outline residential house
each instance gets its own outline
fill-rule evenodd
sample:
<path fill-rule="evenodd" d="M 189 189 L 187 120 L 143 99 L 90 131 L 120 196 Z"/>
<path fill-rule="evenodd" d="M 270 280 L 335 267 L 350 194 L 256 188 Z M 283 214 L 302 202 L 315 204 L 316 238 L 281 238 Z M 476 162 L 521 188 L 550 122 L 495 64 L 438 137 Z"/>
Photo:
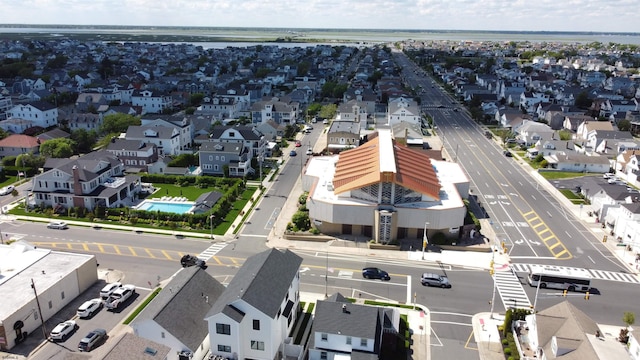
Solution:
<path fill-rule="evenodd" d="M 327 141 L 327 150 L 334 153 L 350 148 L 354 148 L 358 146 L 360 141 L 360 126 L 358 123 L 351 121 L 340 121 L 336 120 L 331 123 L 326 135 Z"/>
<path fill-rule="evenodd" d="M 251 167 L 251 160 L 253 157 L 251 153 L 251 149 L 241 142 L 223 142 L 212 140 L 202 143 L 198 152 L 199 158 L 199 165 L 204 175 L 221 175 L 239 177 L 243 177 L 256 171 Z M 228 174 L 224 174 L 225 167 L 228 167 Z"/>
<path fill-rule="evenodd" d="M 367 114 L 374 114 L 376 109 L 377 96 L 375 92 L 371 89 L 365 88 L 357 88 L 349 87 L 343 94 L 342 103 L 346 103 L 354 99 L 364 105 Z"/>
<path fill-rule="evenodd" d="M 191 266 L 178 271 L 151 302 L 140 312 L 131 325 L 135 335 L 167 346 L 171 349 L 166 360 L 203 359 L 207 353 L 208 330 L 207 323 L 204 319 L 211 308 L 225 291 L 226 287 L 198 266 Z"/>
<path fill-rule="evenodd" d="M 84 113 L 76 113 L 74 112 L 68 117 L 66 121 L 69 128 L 72 132 L 81 129 L 88 131 L 92 131 L 99 132 L 101 126 L 103 122 L 103 118 L 102 114 Z"/>
<path fill-rule="evenodd" d="M 295 124 L 298 117 L 296 107 L 290 104 L 280 101 L 276 98 L 270 99 L 272 100 L 258 101 L 251 106 L 251 116 L 253 124 L 259 124 L 272 120 L 279 124 Z"/>
<path fill-rule="evenodd" d="M 638 254 L 640 250 L 640 194 L 636 191 L 630 191 L 630 195 L 617 207 L 610 207 L 604 217 L 604 224 L 611 229 L 611 234 L 617 237 L 620 242 L 626 244 L 631 248 L 629 252 Z"/>
<path fill-rule="evenodd" d="M 292 329 L 297 317 L 300 298 L 299 293 L 300 280 L 299 269 L 303 259 L 289 250 L 282 251 L 273 248 L 247 258 L 222 294 L 215 302 L 204 318 L 208 323 L 211 354 L 229 358 L 244 359 L 269 360 L 283 357 L 282 351 L 283 343 Z"/>
<path fill-rule="evenodd" d="M 12 101 L 10 96 L 5 96 L 1 94 L 0 95 L 0 121 L 5 120 L 10 116 L 6 113 L 13 107 Z"/>
<path fill-rule="evenodd" d="M 604 184 L 599 186 L 599 188 L 591 188 L 587 197 L 590 201 L 590 208 L 598 218 L 599 223 L 608 223 L 612 225 L 614 224 L 617 217 L 616 214 L 611 214 L 609 210 L 618 208 L 621 204 L 637 202 L 638 193 L 637 191 L 633 191 L 624 186 L 616 184 Z"/>
<path fill-rule="evenodd" d="M 76 108 L 75 110 L 82 113 L 89 112 L 94 112 L 102 106 L 105 106 L 109 104 L 109 100 L 107 100 L 106 96 L 101 93 L 94 92 L 79 93 L 75 104 Z"/>
<path fill-rule="evenodd" d="M 507 107 L 508 108 L 503 108 L 496 112 L 495 117 L 496 120 L 501 127 L 515 129 L 522 125 L 526 120 L 532 120 L 530 115 L 524 114 L 519 109 Z"/>
<path fill-rule="evenodd" d="M 574 141 L 556 140 L 541 140 L 536 143 L 534 147 L 527 149 L 527 153 L 526 156 L 532 159 L 539 155 L 547 156 L 551 156 L 557 153 L 567 154 L 568 153 L 576 153 L 576 145 Z"/>
<path fill-rule="evenodd" d="M 366 110 L 367 110 L 365 104 L 360 102 L 357 100 L 351 100 L 346 103 L 341 103 L 338 107 L 335 121 L 344 122 L 351 122 L 357 125 L 361 130 L 365 130 L 367 127 L 367 123 L 369 115 Z"/>
<path fill-rule="evenodd" d="M 267 142 L 263 134 L 258 131 L 255 127 L 238 125 L 236 126 L 214 126 L 208 138 L 212 141 L 218 141 L 224 143 L 243 143 L 246 148 L 250 149 L 250 157 L 257 157 L 264 153 Z"/>
<path fill-rule="evenodd" d="M 38 126 L 46 129 L 47 128 L 58 125 L 58 108 L 48 103 L 40 101 L 16 105 L 8 111 L 9 118 L 23 119 L 31 122 L 31 127 L 35 127 Z"/>
<path fill-rule="evenodd" d="M 526 316 L 524 321 L 520 320 L 514 322 L 513 329 L 514 339 L 520 342 L 519 348 L 521 352 L 520 357 L 530 359 L 595 360 L 618 359 L 628 358 L 626 349 L 613 338 L 605 338 L 597 323 L 586 314 L 566 300 L 555 305 Z"/>
<path fill-rule="evenodd" d="M 406 122 L 401 122 L 394 125 L 391 129 L 393 138 L 400 142 L 404 143 L 410 147 L 416 147 L 422 150 L 424 145 L 427 149 L 431 149 L 430 148 L 429 144 L 424 142 L 424 138 L 420 124 L 413 124 Z"/>
<path fill-rule="evenodd" d="M 164 110 L 168 110 L 172 108 L 172 100 L 171 96 L 163 94 L 149 90 L 135 90 L 131 97 L 132 105 L 135 106 L 140 106 L 143 110 L 143 114 L 150 113 L 158 114 L 163 113 Z"/>
<path fill-rule="evenodd" d="M 148 166 L 158 160 L 158 150 L 155 144 L 138 140 L 129 140 L 121 138 L 118 138 L 109 143 L 106 149 L 108 152 L 114 155 L 124 163 L 126 173 L 148 172 Z"/>
<path fill-rule="evenodd" d="M 624 178 L 628 182 L 636 186 L 640 185 L 639 177 L 640 173 L 640 149 L 631 149 L 620 152 L 616 158 L 616 164 L 614 168 L 619 177 Z"/>
<path fill-rule="evenodd" d="M 195 128 L 193 124 L 193 121 L 189 115 L 154 115 L 152 116 L 143 116 L 141 119 L 141 126 L 146 128 L 157 127 L 163 127 L 176 129 L 179 133 L 177 149 L 179 153 L 188 152 L 191 150 L 193 139 L 195 135 Z M 204 123 L 207 123 L 206 119 Z"/>
<path fill-rule="evenodd" d="M 281 124 L 277 124 L 276 122 L 271 120 L 265 123 L 262 123 L 256 126 L 256 130 L 263 134 L 266 141 L 276 141 L 280 139 L 284 136 L 285 130 L 285 126 Z"/>
<path fill-rule="evenodd" d="M 419 105 L 413 100 L 402 97 L 394 99 L 390 99 L 388 105 L 387 122 L 390 127 L 397 123 L 401 122 L 405 122 L 421 125 L 421 114 Z"/>
<path fill-rule="evenodd" d="M 31 136 L 19 134 L 12 134 L 0 141 L 0 159 L 9 156 L 17 156 L 23 154 L 31 154 L 38 155 L 41 142 L 39 138 Z"/>
<path fill-rule="evenodd" d="M 517 138 L 523 142 L 521 143 L 528 147 L 533 145 L 540 141 L 553 140 L 555 131 L 546 124 L 528 120 L 525 120 L 523 124 L 517 128 L 517 134 L 518 132 Z"/>
<path fill-rule="evenodd" d="M 572 132 L 577 133 L 579 126 L 584 123 L 593 122 L 597 121 L 593 117 L 586 115 L 568 115 L 564 117 L 563 128 Z"/>
<path fill-rule="evenodd" d="M 554 154 L 545 156 L 545 160 L 547 161 L 549 168 L 555 169 L 560 171 L 575 172 L 605 173 L 610 170 L 610 164 L 608 158 L 600 155 L 593 155 L 591 156 L 574 152 L 574 153 L 557 152 Z"/>
<path fill-rule="evenodd" d="M 10 118 L 5 120 L 0 121 L 0 128 L 9 133 L 16 134 L 22 134 L 29 129 L 33 129 L 35 125 L 33 121 L 17 118 Z"/>
<path fill-rule="evenodd" d="M 525 110 L 529 114 L 535 113 L 539 103 L 550 103 L 549 95 L 541 93 L 525 91 L 521 93 L 519 103 L 520 108 Z"/>
<path fill-rule="evenodd" d="M 203 98 L 202 104 L 198 108 L 196 112 L 199 114 L 207 114 L 214 115 L 218 120 L 222 121 L 226 119 L 234 119 L 239 117 L 240 111 L 245 110 L 247 103 L 240 102 L 239 100 L 234 97 L 226 96 L 215 96 Z"/>
<path fill-rule="evenodd" d="M 54 139 L 66 138 L 70 138 L 70 134 L 63 130 L 59 128 L 54 128 L 38 135 L 37 134 L 37 138 L 42 142 L 43 142 Z"/>
<path fill-rule="evenodd" d="M 583 121 L 578 127 L 576 131 L 576 139 L 587 140 L 596 135 L 597 137 L 598 131 L 610 131 L 614 130 L 612 124 L 608 121 Z"/>
<path fill-rule="evenodd" d="M 167 360 L 171 358 L 171 348 L 159 342 L 152 341 L 135 335 L 126 331 L 124 334 L 115 340 L 115 343 L 104 357 L 100 358 L 102 360 L 120 360 L 124 359 L 131 360 Z"/>
<path fill-rule="evenodd" d="M 384 345 L 394 349 L 399 340 L 398 336 L 400 317 L 398 309 L 356 304 L 349 301 L 338 292 L 323 301 L 316 301 L 315 315 L 310 335 L 309 350 L 309 360 L 366 359 L 379 359 Z"/>
<path fill-rule="evenodd" d="M 81 207 L 91 211 L 98 206 L 110 207 L 131 206 L 134 195 L 140 191 L 140 181 L 138 176 L 132 175 L 124 175 L 124 164 L 116 157 L 105 150 L 101 150 L 87 154 L 76 159 L 49 158 L 44 165 L 44 173 L 35 176 L 32 181 L 32 189 L 36 206 L 44 206 L 53 207 L 55 212 L 60 212 L 72 207 Z"/>
<path fill-rule="evenodd" d="M 179 129 L 175 127 L 170 127 L 149 125 L 147 126 L 129 126 L 125 135 L 125 139 L 152 143 L 156 145 L 158 150 L 158 155 L 177 155 L 182 153 L 181 145 L 180 141 L 181 133 Z"/>

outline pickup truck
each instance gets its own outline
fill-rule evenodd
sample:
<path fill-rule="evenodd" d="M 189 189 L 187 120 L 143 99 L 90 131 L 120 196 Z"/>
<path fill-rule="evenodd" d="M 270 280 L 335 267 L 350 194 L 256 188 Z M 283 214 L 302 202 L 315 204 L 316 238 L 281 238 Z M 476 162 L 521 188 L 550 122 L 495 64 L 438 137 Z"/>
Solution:
<path fill-rule="evenodd" d="M 133 295 L 135 294 L 135 286 L 130 284 L 126 284 L 119 288 L 114 291 L 105 301 L 105 307 L 109 310 L 113 310 L 117 309 L 124 303 Z"/>

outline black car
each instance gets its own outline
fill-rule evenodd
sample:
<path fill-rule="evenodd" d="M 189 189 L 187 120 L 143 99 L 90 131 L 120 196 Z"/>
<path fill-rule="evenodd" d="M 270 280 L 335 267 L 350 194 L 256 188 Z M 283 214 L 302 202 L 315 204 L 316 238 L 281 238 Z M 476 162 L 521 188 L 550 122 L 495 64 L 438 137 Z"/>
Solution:
<path fill-rule="evenodd" d="M 389 274 L 385 271 L 381 269 L 373 267 L 369 267 L 362 270 L 362 274 L 363 278 L 368 279 L 373 279 L 390 280 L 390 278 Z"/>
<path fill-rule="evenodd" d="M 513 155 L 510 151 L 506 150 L 502 153 L 507 157 L 513 157 Z"/>
<path fill-rule="evenodd" d="M 181 259 L 181 264 L 183 268 L 194 266 L 198 266 L 202 269 L 206 269 L 208 267 L 207 266 L 204 260 L 200 259 L 197 257 L 192 255 L 186 254 Z"/>

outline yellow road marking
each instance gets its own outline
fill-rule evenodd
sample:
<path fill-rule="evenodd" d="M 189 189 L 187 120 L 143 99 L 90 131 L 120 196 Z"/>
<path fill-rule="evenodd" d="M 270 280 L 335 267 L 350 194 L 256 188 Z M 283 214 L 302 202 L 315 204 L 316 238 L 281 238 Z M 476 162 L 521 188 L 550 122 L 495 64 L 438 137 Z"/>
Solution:
<path fill-rule="evenodd" d="M 115 251 L 118 255 L 121 255 L 122 254 L 119 248 L 117 247 L 119 246 L 113 245 L 113 247 Z"/>
<path fill-rule="evenodd" d="M 552 250 L 557 247 L 563 245 L 559 242 L 556 242 L 556 243 L 550 246 L 547 247 L 551 250 Z"/>
<path fill-rule="evenodd" d="M 88 244 L 84 243 L 82 243 L 82 244 L 84 251 L 89 251 L 89 249 Z"/>
<path fill-rule="evenodd" d="M 129 250 L 133 256 L 137 256 L 137 254 L 134 249 L 133 247 L 128 247 Z"/>
<path fill-rule="evenodd" d="M 151 258 L 157 258 L 149 251 L 151 250 L 144 248 L 146 249 L 144 249 Z"/>
<path fill-rule="evenodd" d="M 161 250 L 161 251 L 166 258 L 170 260 L 172 260 L 172 258 L 165 250 Z"/>
<path fill-rule="evenodd" d="M 230 258 L 230 260 L 235 264 L 233 265 L 238 265 L 240 264 L 237 260 L 236 258 Z"/>
<path fill-rule="evenodd" d="M 548 232 L 549 233 L 551 233 L 550 229 L 547 226 L 545 229 L 539 232 L 537 232 L 537 235 L 541 238 L 542 238 L 542 234 L 544 234 Z M 551 235 L 551 237 L 554 237 L 554 235 Z"/>
<path fill-rule="evenodd" d="M 222 265 L 223 264 L 218 257 L 212 257 L 211 259 L 215 260 L 219 265 Z"/>
<path fill-rule="evenodd" d="M 541 222 L 537 224 L 531 224 L 531 226 L 534 230 L 535 229 L 541 226 L 545 226 L 545 227 L 547 226 L 543 223 L 545 222 Z"/>
<path fill-rule="evenodd" d="M 67 243 L 67 248 L 69 249 L 73 249 L 72 244 L 73 243 Z"/>
<path fill-rule="evenodd" d="M 104 249 L 102 244 L 95 244 L 97 245 L 100 252 L 104 253 Z"/>
<path fill-rule="evenodd" d="M 472 330 L 465 344 L 465 349 L 478 350 L 478 348 L 476 347 L 470 347 L 468 346 L 471 340 L 471 339 L 474 335 L 474 334 L 473 330 Z"/>
<path fill-rule="evenodd" d="M 554 255 L 554 257 L 559 258 L 561 258 L 563 254 L 567 253 L 568 255 L 569 254 L 569 257 L 567 258 L 570 259 L 572 257 L 571 254 L 570 254 L 569 253 L 568 250 L 564 249 L 563 251 L 559 252 L 559 253 Z"/>
<path fill-rule="evenodd" d="M 550 236 L 541 240 L 545 241 L 543 242 L 546 242 L 550 239 L 555 238 L 555 235 L 551 235 L 553 236 Z"/>

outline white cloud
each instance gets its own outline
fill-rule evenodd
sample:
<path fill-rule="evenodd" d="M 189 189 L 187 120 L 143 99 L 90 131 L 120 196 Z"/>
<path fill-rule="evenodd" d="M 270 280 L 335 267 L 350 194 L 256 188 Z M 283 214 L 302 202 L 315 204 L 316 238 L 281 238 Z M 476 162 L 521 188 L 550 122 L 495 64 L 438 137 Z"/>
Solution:
<path fill-rule="evenodd" d="M 598 2 L 583 0 L 510 0 L 295 0 L 177 0 L 171 1 L 139 0 L 0 0 L 0 24 L 59 24 L 124 25 L 242 27 L 313 28 L 360 28 L 436 30 L 487 30 L 640 32 L 640 23 L 634 17 L 638 0 L 610 0 Z"/>

